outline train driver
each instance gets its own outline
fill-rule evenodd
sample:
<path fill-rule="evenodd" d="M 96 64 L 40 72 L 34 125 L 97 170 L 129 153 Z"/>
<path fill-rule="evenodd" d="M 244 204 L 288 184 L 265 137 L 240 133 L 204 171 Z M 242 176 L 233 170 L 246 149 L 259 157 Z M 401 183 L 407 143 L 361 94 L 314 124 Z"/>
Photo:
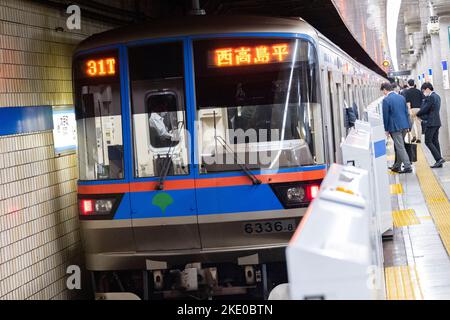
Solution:
<path fill-rule="evenodd" d="M 164 146 L 168 146 L 170 141 L 173 141 L 175 137 L 174 133 L 170 129 L 171 125 L 170 124 L 170 119 L 167 104 L 161 103 L 154 107 L 152 111 L 149 119 L 149 123 L 151 131 L 151 135 L 156 135 L 156 137 L 152 137 L 157 141 L 155 146 L 160 147 Z"/>

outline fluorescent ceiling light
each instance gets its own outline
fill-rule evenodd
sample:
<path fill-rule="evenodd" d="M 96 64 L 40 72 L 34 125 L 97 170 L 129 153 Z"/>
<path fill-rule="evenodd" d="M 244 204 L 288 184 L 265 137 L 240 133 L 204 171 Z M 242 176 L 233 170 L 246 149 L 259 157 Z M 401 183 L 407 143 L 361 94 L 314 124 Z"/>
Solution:
<path fill-rule="evenodd" d="M 397 38 L 397 29 L 399 16 L 402 0 L 387 0 L 387 6 L 386 10 L 387 16 L 386 15 L 387 23 L 387 30 L 386 30 L 388 38 L 388 43 L 389 45 L 391 58 L 394 71 L 398 71 Z"/>

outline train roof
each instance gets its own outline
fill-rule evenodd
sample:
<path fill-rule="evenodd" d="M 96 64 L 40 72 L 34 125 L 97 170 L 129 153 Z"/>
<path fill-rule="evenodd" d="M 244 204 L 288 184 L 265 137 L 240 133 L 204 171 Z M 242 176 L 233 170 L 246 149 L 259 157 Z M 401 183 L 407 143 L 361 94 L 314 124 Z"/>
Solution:
<path fill-rule="evenodd" d="M 181 36 L 216 34 L 239 33 L 259 33 L 263 32 L 278 33 L 299 33 L 306 34 L 317 40 L 318 32 L 306 22 L 300 18 L 282 18 L 258 16 L 206 16 L 189 16 L 180 18 L 155 20 L 149 22 L 118 28 L 94 35 L 81 42 L 75 51 L 78 52 L 106 46 L 137 41 L 145 39 L 153 39 L 174 37 Z"/>

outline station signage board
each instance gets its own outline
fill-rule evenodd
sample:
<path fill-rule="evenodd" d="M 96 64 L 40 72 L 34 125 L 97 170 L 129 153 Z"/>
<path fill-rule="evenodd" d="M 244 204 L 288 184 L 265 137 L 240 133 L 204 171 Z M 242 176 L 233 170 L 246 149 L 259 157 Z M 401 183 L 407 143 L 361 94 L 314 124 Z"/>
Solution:
<path fill-rule="evenodd" d="M 73 106 L 53 106 L 53 124 L 54 128 L 53 130 L 54 144 L 55 154 L 59 155 L 64 154 L 75 153 L 77 148 L 77 133 L 76 124 L 75 111 Z"/>
<path fill-rule="evenodd" d="M 448 66 L 448 61 L 444 60 L 443 62 L 442 60 L 443 78 L 443 86 L 445 90 L 446 90 L 450 89 L 449 71 Z"/>
<path fill-rule="evenodd" d="M 391 77 L 396 77 L 409 76 L 411 75 L 411 71 L 409 70 L 406 70 L 402 71 L 390 72 L 389 75 Z"/>
<path fill-rule="evenodd" d="M 427 30 L 429 34 L 439 34 L 440 29 L 440 25 L 439 16 L 431 16 L 428 24 L 427 25 Z"/>

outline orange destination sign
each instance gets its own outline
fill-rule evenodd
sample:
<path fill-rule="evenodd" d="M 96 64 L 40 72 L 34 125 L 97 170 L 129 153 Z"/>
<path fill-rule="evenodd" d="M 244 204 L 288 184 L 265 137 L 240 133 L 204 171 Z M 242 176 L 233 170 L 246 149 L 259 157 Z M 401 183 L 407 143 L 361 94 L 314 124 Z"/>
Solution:
<path fill-rule="evenodd" d="M 86 63 L 86 74 L 90 77 L 113 76 L 116 74 L 116 59 L 114 58 L 103 58 L 105 59 L 92 60 L 88 60 Z"/>
<path fill-rule="evenodd" d="M 235 48 L 222 48 L 214 50 L 214 65 L 217 67 L 228 67 L 263 64 L 276 63 L 280 63 L 288 61 L 288 58 L 290 54 L 290 49 L 289 44 L 285 43 L 280 44 L 251 46 L 243 46 Z"/>

